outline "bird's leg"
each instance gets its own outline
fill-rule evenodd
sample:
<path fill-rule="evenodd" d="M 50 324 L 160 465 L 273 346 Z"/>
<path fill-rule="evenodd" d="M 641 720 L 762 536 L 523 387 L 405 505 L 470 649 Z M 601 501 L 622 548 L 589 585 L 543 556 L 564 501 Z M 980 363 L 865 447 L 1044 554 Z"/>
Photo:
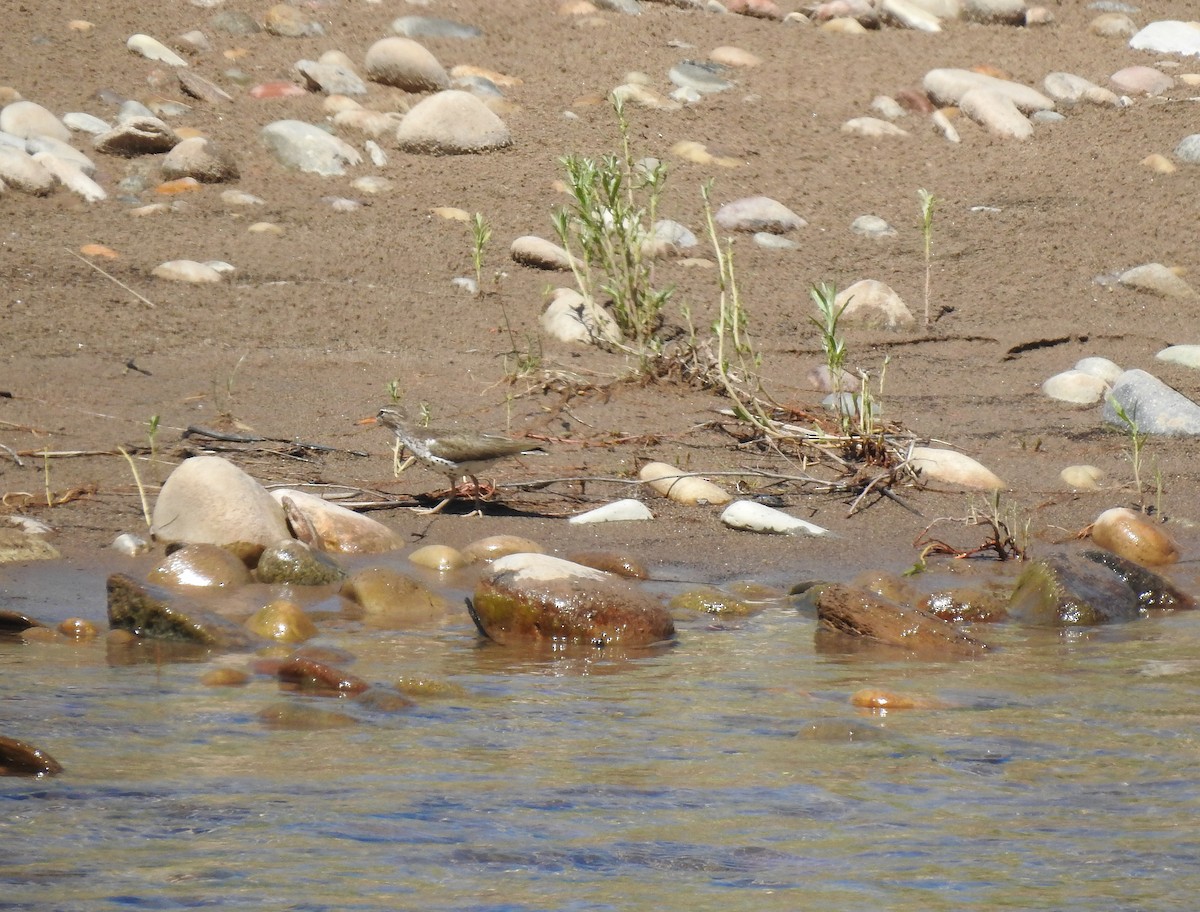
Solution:
<path fill-rule="evenodd" d="M 409 508 L 415 513 L 422 515 L 434 515 L 440 513 L 448 503 L 455 499 L 456 494 L 452 493 L 448 497 L 444 498 L 438 505 L 432 508 L 418 507 Z"/>

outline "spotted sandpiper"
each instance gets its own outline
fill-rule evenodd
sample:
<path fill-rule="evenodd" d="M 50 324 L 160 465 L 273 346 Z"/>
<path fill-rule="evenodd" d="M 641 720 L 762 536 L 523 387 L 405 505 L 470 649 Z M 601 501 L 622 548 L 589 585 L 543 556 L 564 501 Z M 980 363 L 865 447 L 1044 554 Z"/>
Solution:
<path fill-rule="evenodd" d="M 388 406 L 380 409 L 377 415 L 377 422 L 391 429 L 399 441 L 415 459 L 427 467 L 443 473 L 450 479 L 452 493 L 435 507 L 421 512 L 438 513 L 458 494 L 456 488 L 463 477 L 471 479 L 477 498 L 480 486 L 475 474 L 500 459 L 543 450 L 540 446 L 499 434 L 420 427 L 411 422 L 405 409 L 400 406 Z"/>

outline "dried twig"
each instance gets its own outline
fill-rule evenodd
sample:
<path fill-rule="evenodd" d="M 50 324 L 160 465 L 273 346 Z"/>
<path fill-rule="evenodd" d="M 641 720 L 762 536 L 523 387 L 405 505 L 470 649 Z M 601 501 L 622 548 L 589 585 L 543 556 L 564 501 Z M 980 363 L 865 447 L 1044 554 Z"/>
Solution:
<path fill-rule="evenodd" d="M 68 248 L 64 248 L 69 253 L 74 256 L 86 265 L 92 268 L 111 281 L 128 292 L 151 308 L 157 307 L 153 302 L 113 276 L 94 263 Z"/>

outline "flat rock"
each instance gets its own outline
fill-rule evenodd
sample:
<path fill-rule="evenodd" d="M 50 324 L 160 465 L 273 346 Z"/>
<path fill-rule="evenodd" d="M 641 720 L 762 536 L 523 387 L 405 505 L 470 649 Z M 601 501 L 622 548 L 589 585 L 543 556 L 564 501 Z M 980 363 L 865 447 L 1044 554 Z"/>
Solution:
<path fill-rule="evenodd" d="M 764 231 L 777 234 L 781 234 L 806 226 L 806 221 L 782 203 L 765 196 L 753 196 L 732 201 L 721 206 L 715 214 L 715 220 L 718 225 L 727 230 L 752 233 Z"/>
<path fill-rule="evenodd" d="M 614 522 L 645 521 L 654 519 L 653 514 L 645 504 L 638 500 L 631 498 L 625 498 L 570 517 L 568 523 L 577 525 Z"/>
<path fill-rule="evenodd" d="M 1117 621 L 1128 621 L 1140 617 L 1138 601 L 1133 592 L 1112 571 L 1100 564 L 1076 556 L 1054 555 L 1032 561 L 1020 575 L 1009 600 L 1009 612 L 1012 617 L 1033 625 L 1046 626 L 1088 626 Z"/>
<path fill-rule="evenodd" d="M 294 68 L 302 77 L 310 90 L 319 91 L 332 95 L 363 95 L 367 93 L 366 83 L 351 69 L 341 64 L 306 60 L 297 61 Z"/>
<path fill-rule="evenodd" d="M 909 464 L 912 469 L 919 472 L 923 478 L 964 487 L 983 490 L 997 490 L 1004 487 L 1003 481 L 976 460 L 958 451 L 927 447 L 912 447 Z"/>
<path fill-rule="evenodd" d="M 1101 400 L 1108 388 L 1108 384 L 1101 378 L 1078 370 L 1069 370 L 1050 377 L 1042 385 L 1042 392 L 1048 397 L 1060 401 L 1084 405 L 1093 405 Z"/>
<path fill-rule="evenodd" d="M 575 289 L 558 288 L 553 291 L 550 300 L 540 318 L 540 326 L 547 335 L 562 342 L 588 344 L 617 343 L 622 340 L 622 333 L 613 316 L 591 298 L 586 298 Z"/>
<path fill-rule="evenodd" d="M 373 554 L 389 552 L 403 547 L 404 539 L 396 532 L 381 522 L 315 495 L 299 490 L 283 488 L 272 490 L 271 495 L 282 507 L 297 538 L 324 551 L 353 554 Z"/>
<path fill-rule="evenodd" d="M 833 584 L 822 586 L 816 598 L 818 624 L 818 646 L 820 650 L 852 651 L 859 646 L 887 647 L 921 655 L 926 658 L 965 658 L 982 655 L 988 646 L 958 630 L 955 625 L 923 609 L 894 602 L 866 589 L 854 586 Z"/>
<path fill-rule="evenodd" d="M 208 648 L 231 650 L 253 649 L 263 645 L 263 641 L 233 622 L 204 608 L 188 597 L 148 583 L 142 583 L 124 574 L 116 573 L 107 578 L 107 609 L 110 628 L 130 631 L 140 638 L 178 640 Z"/>
<path fill-rule="evenodd" d="M 208 264 L 186 259 L 180 259 L 165 262 L 154 268 L 150 273 L 155 277 L 170 281 L 201 284 L 221 282 L 223 278 L 220 272 Z"/>
<path fill-rule="evenodd" d="M 1113 405 L 1113 400 L 1120 404 L 1126 413 L 1136 424 L 1140 433 L 1168 436 L 1189 436 L 1200 435 L 1200 406 L 1144 370 L 1135 369 L 1124 372 L 1115 383 L 1103 409 L 1104 423 L 1127 431 L 1127 424 L 1118 415 Z"/>
<path fill-rule="evenodd" d="M 1174 155 L 1181 161 L 1190 164 L 1200 164 L 1200 133 L 1188 135 L 1179 142 L 1174 151 Z"/>
<path fill-rule="evenodd" d="M 343 140 L 309 123 L 293 120 L 281 120 L 269 124 L 262 129 L 261 135 L 263 142 L 281 164 L 303 171 L 328 176 L 344 175 L 346 167 L 361 164 L 362 158 L 358 151 Z"/>
<path fill-rule="evenodd" d="M 1107 38 L 1121 38 L 1134 36 L 1138 30 L 1137 26 L 1134 22 L 1125 12 L 1103 12 L 1089 22 L 1088 31 L 1092 34 Z"/>
<path fill-rule="evenodd" d="M 855 218 L 850 227 L 852 233 L 872 239 L 883 239 L 897 236 L 897 231 L 882 218 L 872 215 L 863 215 Z"/>
<path fill-rule="evenodd" d="M 162 120 L 151 115 L 131 114 L 120 119 L 112 129 L 93 138 L 93 146 L 103 153 L 129 157 L 168 152 L 180 141 L 180 137 Z"/>
<path fill-rule="evenodd" d="M 1157 53 L 1170 53 L 1188 56 L 1200 56 L 1200 23 L 1175 20 L 1161 20 L 1147 24 L 1130 39 L 1129 46 L 1134 49 L 1151 51 Z"/>
<path fill-rule="evenodd" d="M 989 88 L 976 88 L 963 93 L 958 103 L 962 112 L 996 136 L 1021 140 L 1029 138 L 1034 130 L 1032 122 L 1027 118 L 1009 96 Z"/>
<path fill-rule="evenodd" d="M 148 35 L 139 33 L 130 36 L 126 43 L 126 47 L 132 52 L 136 53 L 148 59 L 174 67 L 187 67 L 189 63 L 176 53 L 156 39 Z"/>
<path fill-rule="evenodd" d="M 462 154 L 492 151 L 512 145 L 512 137 L 505 123 L 475 95 L 458 90 L 447 90 L 428 97 L 411 109 L 400 123 L 396 135 L 400 148 L 406 151 L 430 154 Z"/>
<path fill-rule="evenodd" d="M 57 181 L 89 202 L 97 202 L 107 198 L 107 192 L 89 176 L 80 166 L 75 158 L 63 158 L 48 152 L 38 152 L 32 156 L 34 161 L 53 175 Z"/>
<path fill-rule="evenodd" d="M 67 143 L 70 139 L 70 130 L 61 120 L 45 107 L 30 101 L 23 100 L 7 104 L 0 112 L 0 131 L 25 139 L 36 136 L 45 136 Z"/>
<path fill-rule="evenodd" d="M 182 140 L 167 153 L 162 162 L 162 174 L 168 180 L 189 177 L 204 183 L 217 183 L 238 179 L 239 169 L 231 153 L 223 147 L 205 137 L 198 136 Z"/>
<path fill-rule="evenodd" d="M 994 91 L 1006 97 L 1024 113 L 1054 109 L 1054 101 L 1042 93 L 1019 83 L 964 69 L 945 68 L 928 71 L 923 80 L 923 88 L 939 105 L 958 105 L 965 94 L 974 89 L 986 89 Z"/>
<path fill-rule="evenodd" d="M 898 330 L 910 327 L 914 324 L 915 318 L 903 300 L 890 286 L 876 280 L 866 279 L 857 282 L 839 292 L 835 299 L 835 307 L 841 310 L 840 321 L 878 329 Z"/>
<path fill-rule="evenodd" d="M 510 247 L 510 254 L 515 262 L 534 268 L 559 271 L 571 271 L 573 257 L 564 248 L 540 237 L 527 235 L 516 238 Z"/>
<path fill-rule="evenodd" d="M 684 60 L 669 69 L 668 77 L 672 83 L 681 88 L 691 89 L 703 95 L 718 93 L 732 88 L 734 83 L 724 77 L 725 67 L 715 62 L 706 61 Z"/>
<path fill-rule="evenodd" d="M 817 525 L 755 501 L 737 500 L 730 504 L 721 514 L 721 520 L 725 525 L 738 530 L 769 534 L 807 536 L 821 536 L 829 534 L 827 530 Z"/>
<path fill-rule="evenodd" d="M 399 35 L 410 38 L 432 38 L 466 40 L 482 37 L 482 30 L 474 26 L 436 17 L 416 16 L 404 16 L 393 21 L 391 25 L 392 30 Z"/>
<path fill-rule="evenodd" d="M 548 555 L 520 553 L 497 559 L 477 586 L 469 610 L 480 632 L 495 642 L 507 645 L 522 643 L 547 645 L 622 648 L 646 647 L 669 641 L 676 634 L 669 611 L 655 598 L 621 577 Z"/>
<path fill-rule="evenodd" d="M 291 537 L 282 508 L 259 483 L 239 468 L 219 456 L 196 456 L 187 459 L 172 471 L 163 485 L 154 507 L 151 532 L 159 541 L 204 542 L 221 545 L 244 542 L 266 546 Z"/>
<path fill-rule="evenodd" d="M 434 55 L 419 43 L 411 39 L 397 36 L 379 40 L 368 49 L 364 62 L 364 73 L 369 80 L 413 92 L 437 91 L 449 87 L 449 77 Z"/>
<path fill-rule="evenodd" d="M 1024 0 L 962 0 L 962 15 L 964 19 L 975 22 L 1016 25 L 1024 25 L 1026 21 L 1026 9 Z"/>
<path fill-rule="evenodd" d="M 1159 351 L 1155 356 L 1159 360 L 1178 364 L 1192 368 L 1200 368 L 1200 344 L 1185 344 L 1170 346 Z"/>
<path fill-rule="evenodd" d="M 234 100 L 228 93 L 209 80 L 189 70 L 183 70 L 178 73 L 178 80 L 182 91 L 189 96 L 211 104 L 221 104 L 230 103 Z"/>
<path fill-rule="evenodd" d="M 841 127 L 841 132 L 868 138 L 895 137 L 905 137 L 910 135 L 907 131 L 886 120 L 872 117 L 857 117 L 847 121 Z"/>
<path fill-rule="evenodd" d="M 1044 77 L 1043 84 L 1047 94 L 1057 102 L 1072 104 L 1086 102 L 1117 107 L 1121 106 L 1120 98 L 1113 92 L 1100 86 L 1081 76 L 1065 72 L 1053 72 Z"/>
<path fill-rule="evenodd" d="M 1176 80 L 1159 70 L 1148 66 L 1137 65 L 1121 69 L 1110 76 L 1110 82 L 1115 90 L 1124 94 L 1155 96 L 1161 95 L 1174 87 Z"/>
<path fill-rule="evenodd" d="M 57 183 L 53 174 L 23 150 L 0 144 L 0 183 L 13 189 L 32 195 L 43 196 L 51 192 Z"/>
<path fill-rule="evenodd" d="M 1183 279 L 1174 273 L 1171 269 L 1160 263 L 1149 263 L 1132 268 L 1120 274 L 1118 281 L 1124 286 L 1166 298 L 1181 299 L 1192 299 L 1197 297 L 1197 292 Z"/>

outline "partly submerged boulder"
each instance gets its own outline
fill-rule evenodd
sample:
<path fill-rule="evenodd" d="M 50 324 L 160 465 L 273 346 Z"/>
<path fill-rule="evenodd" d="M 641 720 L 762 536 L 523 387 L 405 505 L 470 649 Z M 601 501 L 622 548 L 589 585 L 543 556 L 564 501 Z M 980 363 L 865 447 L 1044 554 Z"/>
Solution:
<path fill-rule="evenodd" d="M 899 648 L 928 659 L 961 658 L 982 655 L 989 648 L 986 644 L 964 633 L 952 624 L 923 609 L 899 604 L 866 589 L 838 584 L 821 586 L 816 598 L 817 612 L 819 621 L 818 642 L 821 647 L 842 646 L 850 649 L 857 645 L 885 646 Z"/>
<path fill-rule="evenodd" d="M 478 583 L 473 600 L 467 603 L 478 629 L 487 637 L 501 644 L 526 643 L 593 646 L 644 647 L 671 639 L 675 632 L 671 614 L 658 600 L 631 583 L 614 575 L 547 555 L 524 553 L 505 556 L 493 563 L 489 574 Z"/>

